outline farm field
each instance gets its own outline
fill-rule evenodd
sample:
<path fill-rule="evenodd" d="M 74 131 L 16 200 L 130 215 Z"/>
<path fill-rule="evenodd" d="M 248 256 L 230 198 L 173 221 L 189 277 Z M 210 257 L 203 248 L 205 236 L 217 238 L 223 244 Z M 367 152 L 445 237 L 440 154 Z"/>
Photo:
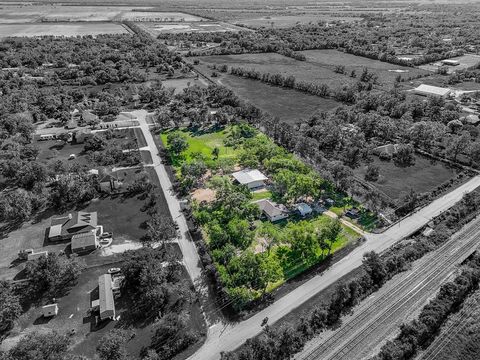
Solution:
<path fill-rule="evenodd" d="M 251 103 L 260 109 L 288 123 L 295 123 L 300 122 L 316 112 L 329 111 L 341 105 L 342 104 L 333 99 L 326 99 L 304 93 L 291 89 L 282 88 L 273 86 L 253 80 L 238 77 L 230 75 L 222 75 L 218 82 L 230 88 L 241 98 Z"/>
<path fill-rule="evenodd" d="M 222 22 L 186 21 L 180 22 L 143 22 L 136 24 L 153 36 L 157 36 L 162 33 L 175 33 L 194 32 L 198 33 L 207 32 L 223 32 L 230 31 L 237 32 L 243 30 L 236 26 Z"/>
<path fill-rule="evenodd" d="M 75 36 L 107 34 L 122 34 L 130 32 L 122 25 L 115 23 L 103 22 L 105 23 L 96 22 L 94 23 L 81 22 L 77 23 L 36 23 L 14 24 L 0 24 L 0 38 L 12 36 L 21 37 L 50 36 L 64 36 L 66 37 Z"/>
<path fill-rule="evenodd" d="M 338 17 L 333 15 L 319 14 L 307 14 L 303 15 L 281 15 L 263 16 L 255 18 L 240 18 L 233 23 L 240 25 L 243 25 L 254 28 L 269 27 L 278 28 L 295 26 L 297 24 L 301 24 L 316 23 L 320 21 L 334 21 L 351 22 L 361 20 L 361 17 Z"/>
<path fill-rule="evenodd" d="M 404 168 L 395 166 L 393 161 L 383 161 L 374 155 L 374 160 L 373 164 L 377 165 L 380 169 L 380 180 L 371 184 L 393 199 L 399 199 L 401 192 L 407 192 L 411 189 L 418 193 L 427 192 L 456 176 L 456 170 L 448 167 L 443 162 L 433 162 L 429 159 L 422 156 L 416 155 L 415 165 Z M 362 166 L 354 170 L 355 175 L 363 179 L 366 171 L 366 166 Z"/>
<path fill-rule="evenodd" d="M 139 7 L 111 5 L 98 6 L 76 5 L 48 5 L 32 4 L 28 5 L 2 4 L 0 14 L 0 23 L 40 22 L 44 21 L 48 22 L 61 21 L 120 21 L 124 20 L 131 21 L 201 21 L 206 20 L 200 17 L 180 12 L 172 12 L 150 11 L 154 8 L 142 6 Z"/>
<path fill-rule="evenodd" d="M 297 81 L 311 82 L 321 84 L 325 84 L 333 88 L 337 88 L 347 84 L 352 84 L 357 80 L 349 76 L 354 69 L 358 77 L 365 68 L 377 75 L 379 84 L 389 86 L 399 74 L 403 77 L 407 78 L 421 74 L 429 74 L 426 71 L 408 67 L 404 67 L 390 64 L 333 50 L 309 50 L 301 52 L 306 56 L 306 61 L 300 61 L 275 53 L 228 55 L 219 55 L 198 57 L 198 60 L 207 64 L 224 65 L 254 69 L 263 73 L 279 73 L 285 75 L 293 75 Z M 340 65 L 345 66 L 346 75 L 335 73 L 335 66 Z"/>

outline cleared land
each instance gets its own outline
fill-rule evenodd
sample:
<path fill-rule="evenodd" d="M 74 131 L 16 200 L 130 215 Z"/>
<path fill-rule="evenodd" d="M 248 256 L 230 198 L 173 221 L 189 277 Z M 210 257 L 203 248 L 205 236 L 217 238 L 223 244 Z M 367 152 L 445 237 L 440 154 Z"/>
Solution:
<path fill-rule="evenodd" d="M 418 193 L 428 192 L 443 183 L 449 180 L 455 176 L 457 172 L 455 169 L 447 167 L 443 162 L 433 161 L 425 157 L 416 155 L 415 165 L 406 168 L 395 166 L 394 161 L 381 161 L 378 157 L 374 156 L 373 164 L 378 166 L 380 170 L 380 179 L 376 182 L 370 183 L 393 199 L 398 199 L 402 192 L 407 192 L 411 189 Z M 366 166 L 362 166 L 354 170 L 355 175 L 363 179 L 366 172 Z"/>
<path fill-rule="evenodd" d="M 334 50 L 309 50 L 301 52 L 306 56 L 306 61 L 300 61 L 275 53 L 248 54 L 232 55 L 221 55 L 198 57 L 198 60 L 207 64 L 226 65 L 234 67 L 241 67 L 249 69 L 254 69 L 262 73 L 277 73 L 285 75 L 293 75 L 297 81 L 311 82 L 321 84 L 325 84 L 333 88 L 337 88 L 347 84 L 352 84 L 358 80 L 349 76 L 354 69 L 357 77 L 361 74 L 364 68 L 366 68 L 377 75 L 379 84 L 390 87 L 398 75 L 407 78 L 421 74 L 428 74 L 427 71 L 414 68 L 400 66 L 378 61 L 341 52 Z M 345 74 L 336 73 L 335 68 L 339 65 L 345 66 Z"/>
<path fill-rule="evenodd" d="M 81 35 L 117 34 L 128 33 L 127 29 L 120 24 L 106 22 L 102 23 L 98 22 L 92 23 L 82 22 L 84 23 L 64 23 L 60 24 L 54 23 L 37 23 L 15 24 L 0 24 L 0 38 L 12 36 L 19 37 L 26 37 L 43 36 L 47 35 L 52 36 L 65 36 L 67 37 Z"/>
<path fill-rule="evenodd" d="M 294 90 L 272 86 L 258 81 L 238 77 L 230 75 L 224 75 L 217 82 L 228 87 L 234 91 L 241 98 L 251 103 L 260 109 L 286 122 L 291 123 L 301 122 L 317 111 L 328 111 L 338 107 L 340 103 L 332 99 L 326 99 L 304 93 Z"/>

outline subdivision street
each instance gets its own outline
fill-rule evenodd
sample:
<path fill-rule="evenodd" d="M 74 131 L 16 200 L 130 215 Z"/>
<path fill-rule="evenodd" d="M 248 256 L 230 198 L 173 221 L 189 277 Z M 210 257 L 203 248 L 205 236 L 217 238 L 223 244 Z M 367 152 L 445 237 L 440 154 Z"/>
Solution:
<path fill-rule="evenodd" d="M 480 185 L 480 176 L 476 176 L 464 184 L 400 221 L 381 234 L 365 234 L 366 241 L 360 246 L 355 249 L 347 256 L 331 266 L 328 270 L 314 277 L 283 297 L 279 299 L 263 310 L 246 320 L 235 324 L 226 324 L 218 323 L 210 327 L 205 344 L 194 354 L 189 359 L 194 360 L 213 360 L 221 358 L 219 353 L 234 350 L 248 339 L 262 332 L 261 321 L 268 316 L 270 325 L 277 321 L 294 309 L 310 299 L 315 295 L 362 264 L 362 257 L 365 252 L 374 251 L 378 253 L 384 251 L 398 241 L 410 235 L 425 225 L 432 219 L 451 207 L 461 199 L 465 193 L 471 192 Z"/>
<path fill-rule="evenodd" d="M 426 255 L 414 263 L 412 271 L 399 274 L 355 308 L 353 314 L 343 318 L 341 327 L 334 331 L 327 331 L 308 343 L 302 352 L 294 358 L 298 360 L 311 360 L 315 359 L 330 360 L 349 360 L 369 358 L 374 355 L 389 337 L 393 337 L 399 330 L 400 325 L 415 316 L 459 264 L 475 251 L 478 246 L 478 236 L 480 236 L 480 219 L 475 219 L 458 232 L 440 248 Z"/>

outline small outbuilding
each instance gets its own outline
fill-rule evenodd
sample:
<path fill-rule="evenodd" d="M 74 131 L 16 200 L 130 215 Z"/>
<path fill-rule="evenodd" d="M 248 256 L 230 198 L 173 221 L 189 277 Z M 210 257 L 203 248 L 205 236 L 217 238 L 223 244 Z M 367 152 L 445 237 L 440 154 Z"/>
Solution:
<path fill-rule="evenodd" d="M 246 185 L 250 189 L 255 189 L 263 187 L 268 179 L 263 173 L 256 169 L 250 170 L 246 169 L 240 171 L 234 172 L 232 175 L 236 182 L 242 185 Z"/>
<path fill-rule="evenodd" d="M 295 206 L 297 212 L 303 217 L 310 215 L 313 211 L 313 209 L 307 204 L 302 202 L 302 203 L 297 204 L 296 207 Z"/>
<path fill-rule="evenodd" d="M 112 286 L 112 278 L 110 274 L 104 274 L 99 276 L 98 283 L 99 281 L 99 304 L 100 318 L 101 320 L 110 319 L 115 319 L 115 307 L 113 291 Z"/>
<path fill-rule="evenodd" d="M 263 199 L 255 202 L 259 207 L 262 213 L 269 221 L 274 222 L 282 220 L 287 218 L 289 214 L 288 209 L 284 205 L 276 203 L 267 199 Z"/>
<path fill-rule="evenodd" d="M 345 216 L 351 219 L 356 219 L 360 217 L 360 211 L 357 209 L 355 208 L 351 208 L 353 209 L 350 209 L 345 212 Z"/>
<path fill-rule="evenodd" d="M 56 303 L 52 304 L 49 304 L 42 307 L 42 313 L 44 317 L 52 317 L 57 315 L 58 313 L 58 304 Z"/>
<path fill-rule="evenodd" d="M 43 251 L 39 252 L 34 252 L 27 255 L 27 260 L 30 261 L 36 260 L 42 257 L 47 257 L 48 255 L 48 251 Z"/>
<path fill-rule="evenodd" d="M 88 252 L 95 250 L 98 246 L 98 242 L 95 231 L 88 232 L 72 235 L 71 246 L 72 253 L 78 254 Z"/>

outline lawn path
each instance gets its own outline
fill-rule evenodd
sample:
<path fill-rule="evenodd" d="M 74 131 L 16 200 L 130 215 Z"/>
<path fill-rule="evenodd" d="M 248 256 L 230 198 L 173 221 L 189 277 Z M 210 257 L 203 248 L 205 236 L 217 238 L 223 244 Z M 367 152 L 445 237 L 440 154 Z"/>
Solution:
<path fill-rule="evenodd" d="M 353 230 L 359 234 L 363 236 L 365 236 L 367 233 L 357 226 L 342 218 L 339 218 L 338 215 L 331 211 L 327 211 L 322 214 L 334 219 L 339 219 L 340 222 L 347 227 L 348 227 Z"/>

